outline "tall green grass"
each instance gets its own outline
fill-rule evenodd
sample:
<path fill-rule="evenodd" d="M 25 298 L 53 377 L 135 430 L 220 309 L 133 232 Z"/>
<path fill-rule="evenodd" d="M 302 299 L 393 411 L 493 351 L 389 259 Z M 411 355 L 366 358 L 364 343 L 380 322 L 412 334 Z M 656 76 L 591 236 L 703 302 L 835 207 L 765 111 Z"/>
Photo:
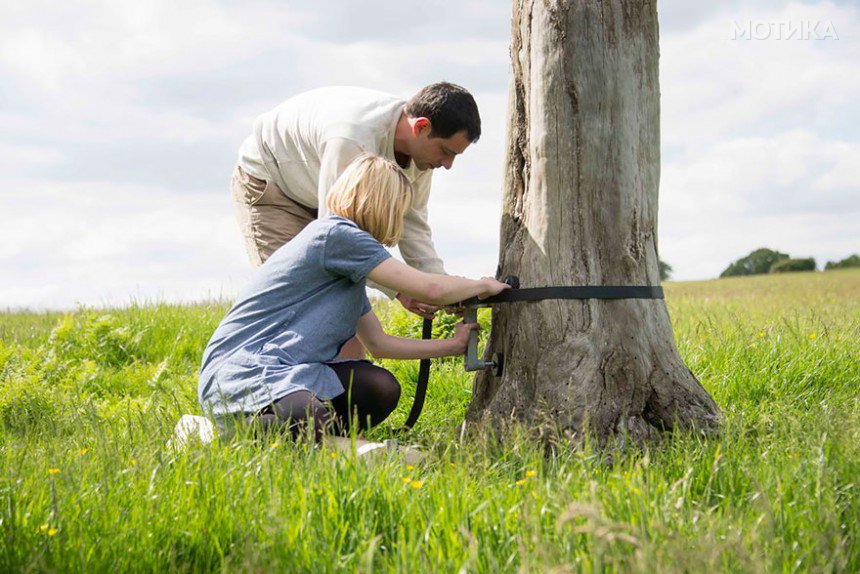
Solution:
<path fill-rule="evenodd" d="M 621 455 L 611 464 L 588 447 L 559 449 L 550 457 L 525 435 L 499 442 L 460 434 L 472 383 L 455 358 L 435 361 L 425 412 L 409 438 L 429 451 L 425 462 L 413 468 L 393 457 L 366 461 L 275 436 L 257 442 L 247 435 L 175 452 L 165 446 L 181 413 L 196 413 L 196 372 L 203 347 L 229 304 L 222 302 L 194 306 L 142 305 L 116 310 L 81 309 L 69 314 L 5 313 L 0 322 L 0 571 L 276 571 L 299 572 L 364 571 L 448 572 L 453 571 L 678 571 L 860 571 L 858 482 L 860 475 L 860 408 L 858 401 L 860 321 L 860 272 L 838 271 L 667 285 L 667 298 L 680 352 L 727 416 L 720 436 L 669 435 L 661 446 Z M 385 361 L 405 387 L 398 411 L 367 438 L 385 438 L 403 422 L 410 405 L 418 363 Z M 376 309 L 389 332 L 419 336 L 420 320 L 380 301 Z M 453 327 L 448 320 L 436 322 L 440 336 Z"/>

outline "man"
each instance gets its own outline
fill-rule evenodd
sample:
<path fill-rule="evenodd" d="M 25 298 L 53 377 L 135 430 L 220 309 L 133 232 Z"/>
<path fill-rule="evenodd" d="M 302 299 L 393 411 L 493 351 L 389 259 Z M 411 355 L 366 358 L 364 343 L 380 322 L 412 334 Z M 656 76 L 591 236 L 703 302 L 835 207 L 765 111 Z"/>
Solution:
<path fill-rule="evenodd" d="M 443 264 L 435 249 L 427 219 L 427 210 L 432 170 L 439 167 L 450 169 L 455 159 L 480 137 L 480 117 L 473 97 L 463 87 L 441 81 L 423 88 L 407 102 L 387 94 L 363 88 L 333 87 L 314 90 L 295 96 L 256 120 L 253 133 L 243 142 L 232 180 L 232 193 L 240 226 L 252 264 L 260 265 L 276 250 L 294 237 L 313 219 L 326 216 L 325 197 L 335 180 L 351 161 L 362 153 L 371 153 L 395 160 L 414 187 L 413 202 L 404 219 L 404 231 L 398 246 L 404 261 L 411 266 L 429 273 L 444 273 Z M 423 317 L 432 317 L 437 308 L 401 294 L 381 289 L 390 297 L 396 297 L 405 308 Z M 342 358 L 363 357 L 364 350 L 355 338 L 344 347 Z"/>

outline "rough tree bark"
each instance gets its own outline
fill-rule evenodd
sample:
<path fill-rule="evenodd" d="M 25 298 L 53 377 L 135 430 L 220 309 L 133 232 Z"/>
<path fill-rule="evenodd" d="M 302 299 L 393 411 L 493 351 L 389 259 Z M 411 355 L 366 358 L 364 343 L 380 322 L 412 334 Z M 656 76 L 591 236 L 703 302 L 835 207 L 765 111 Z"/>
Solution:
<path fill-rule="evenodd" d="M 514 0 L 511 54 L 513 77 L 509 102 L 508 142 L 499 267 L 502 275 L 518 275 L 523 287 L 554 285 L 660 285 L 657 244 L 657 206 L 660 160 L 658 58 L 658 28 L 655 2 L 640 0 Z M 639 441 L 653 435 L 656 429 L 716 427 L 721 419 L 717 406 L 679 356 L 664 300 L 549 300 L 540 302 L 497 305 L 493 311 L 493 328 L 483 357 L 488 360 L 494 351 L 505 354 L 505 370 L 500 378 L 487 371 L 477 374 L 469 418 L 512 419 L 528 423 L 550 420 L 580 434 L 586 426 L 603 440 L 621 431 Z"/>

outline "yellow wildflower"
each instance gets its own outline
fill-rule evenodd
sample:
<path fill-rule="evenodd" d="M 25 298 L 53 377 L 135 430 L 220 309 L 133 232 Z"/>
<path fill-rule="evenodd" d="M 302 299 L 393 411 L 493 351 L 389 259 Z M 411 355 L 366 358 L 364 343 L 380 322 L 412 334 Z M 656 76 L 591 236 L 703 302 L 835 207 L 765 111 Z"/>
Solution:
<path fill-rule="evenodd" d="M 50 536 L 54 536 L 59 531 L 55 528 L 50 528 L 47 532 L 48 535 Z"/>
<path fill-rule="evenodd" d="M 411 481 L 411 483 L 410 483 L 413 489 L 420 489 L 423 485 L 424 481 Z"/>
<path fill-rule="evenodd" d="M 414 466 L 412 465 L 406 465 L 406 467 L 405 467 L 407 471 L 411 471 L 414 470 Z"/>
<path fill-rule="evenodd" d="M 525 473 L 526 477 L 533 477 L 537 476 L 537 472 L 533 470 L 530 470 Z"/>
<path fill-rule="evenodd" d="M 137 460 L 132 458 L 130 461 L 131 466 L 136 466 L 137 464 Z"/>
<path fill-rule="evenodd" d="M 402 482 L 406 483 L 410 483 L 411 482 L 411 478 L 407 477 L 403 477 L 401 478 Z"/>
<path fill-rule="evenodd" d="M 816 333 L 813 333 L 809 334 L 809 339 L 812 340 L 816 338 Z"/>
<path fill-rule="evenodd" d="M 79 456 L 80 455 L 84 455 L 88 453 L 89 451 L 89 449 L 87 448 L 83 448 L 78 451 Z"/>
<path fill-rule="evenodd" d="M 270 445 L 270 448 L 273 449 L 278 448 L 276 447 L 280 446 L 280 443 L 276 441 Z"/>
<path fill-rule="evenodd" d="M 56 474 L 60 472 L 60 469 L 58 468 L 49 468 L 47 472 L 50 474 Z"/>
<path fill-rule="evenodd" d="M 49 525 L 47 524 L 42 524 L 37 530 L 37 532 L 44 532 L 48 530 L 49 529 Z"/>
<path fill-rule="evenodd" d="M 759 332 L 758 335 L 759 338 L 764 338 L 765 334 L 763 331 L 761 332 Z"/>
<path fill-rule="evenodd" d="M 526 481 L 525 479 L 519 479 L 521 480 L 517 480 L 516 483 L 519 486 L 525 485 Z"/>

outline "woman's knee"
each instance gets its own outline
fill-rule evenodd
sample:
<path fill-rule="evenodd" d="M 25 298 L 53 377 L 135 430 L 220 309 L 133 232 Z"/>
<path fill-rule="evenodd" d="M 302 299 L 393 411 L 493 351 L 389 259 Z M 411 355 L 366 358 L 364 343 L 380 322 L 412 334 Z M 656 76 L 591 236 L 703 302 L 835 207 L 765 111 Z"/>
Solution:
<path fill-rule="evenodd" d="M 401 393 L 401 387 L 396 377 L 389 371 L 379 367 L 375 367 L 376 371 L 373 376 L 375 391 L 380 410 L 384 410 L 387 414 L 393 411 L 396 407 L 399 401 Z"/>
<path fill-rule="evenodd" d="M 396 407 L 399 401 L 401 390 L 400 384 L 391 372 L 365 361 L 356 361 L 333 364 L 332 367 L 338 375 L 346 392 L 332 400 L 333 404 L 340 417 L 350 417 L 352 410 L 357 410 L 360 417 L 370 416 L 373 424 L 377 424 L 391 413 Z"/>

